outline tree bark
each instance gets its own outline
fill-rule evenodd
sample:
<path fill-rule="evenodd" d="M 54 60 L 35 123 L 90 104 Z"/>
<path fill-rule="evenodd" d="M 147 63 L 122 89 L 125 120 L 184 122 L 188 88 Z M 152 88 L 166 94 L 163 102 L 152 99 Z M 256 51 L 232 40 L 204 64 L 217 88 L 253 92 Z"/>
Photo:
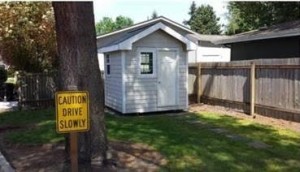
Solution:
<path fill-rule="evenodd" d="M 89 107 L 90 117 L 90 132 L 80 133 L 78 138 L 78 149 L 79 153 L 78 158 L 79 163 L 89 163 L 93 161 L 101 163 L 106 159 L 107 143 L 106 132 L 104 120 L 104 105 L 103 80 L 99 68 L 97 56 L 96 38 L 93 8 L 93 2 L 53 2 L 54 11 L 56 23 L 56 30 L 59 60 L 60 86 L 60 90 L 71 90 L 69 89 L 86 90 L 89 92 L 90 103 Z"/>

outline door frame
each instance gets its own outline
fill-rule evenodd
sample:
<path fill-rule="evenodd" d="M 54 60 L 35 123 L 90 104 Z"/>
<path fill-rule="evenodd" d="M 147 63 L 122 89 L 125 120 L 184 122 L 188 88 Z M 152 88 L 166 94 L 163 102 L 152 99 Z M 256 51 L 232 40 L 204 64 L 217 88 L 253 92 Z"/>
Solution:
<path fill-rule="evenodd" d="M 159 56 L 159 51 L 175 51 L 176 55 L 175 61 L 176 65 L 175 70 L 176 70 L 175 81 L 175 104 L 173 105 L 163 106 L 165 105 L 159 105 L 158 101 L 159 95 L 159 85 L 157 83 L 157 101 L 157 107 L 165 107 L 174 106 L 178 106 L 179 94 L 179 87 L 177 83 L 179 82 L 179 52 L 179 48 L 156 48 L 156 52 L 157 58 L 156 62 L 157 70 L 157 82 L 158 83 L 159 82 L 159 78 L 161 67 Z"/>

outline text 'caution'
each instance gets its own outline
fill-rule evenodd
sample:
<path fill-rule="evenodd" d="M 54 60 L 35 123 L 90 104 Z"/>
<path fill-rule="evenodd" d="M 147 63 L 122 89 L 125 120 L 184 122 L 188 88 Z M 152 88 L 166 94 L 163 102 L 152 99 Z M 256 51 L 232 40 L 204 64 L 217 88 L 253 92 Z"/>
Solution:
<path fill-rule="evenodd" d="M 61 133 L 74 132 L 79 132 L 88 131 L 89 127 L 89 114 L 88 112 L 89 108 L 88 99 L 89 101 L 88 92 L 84 91 L 63 91 L 61 92 L 57 92 L 55 96 L 56 108 L 56 126 L 57 132 Z"/>

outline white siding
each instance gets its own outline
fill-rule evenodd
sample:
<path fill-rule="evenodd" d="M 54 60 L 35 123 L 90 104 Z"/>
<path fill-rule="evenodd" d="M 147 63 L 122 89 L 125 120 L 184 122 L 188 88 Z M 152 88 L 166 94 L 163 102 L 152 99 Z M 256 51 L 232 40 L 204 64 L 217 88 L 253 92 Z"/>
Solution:
<path fill-rule="evenodd" d="M 111 53 L 108 53 L 110 58 L 110 75 L 107 75 L 106 63 L 106 59 L 104 57 L 105 77 L 105 105 L 111 108 L 120 112 L 122 112 L 122 69 L 121 56 L 121 52 L 115 52 Z M 105 57 L 106 53 L 104 56 Z"/>
<path fill-rule="evenodd" d="M 190 51 L 188 54 L 188 59 L 189 63 L 206 62 L 229 62 L 230 60 L 230 48 L 225 48 L 219 47 L 221 48 L 211 47 L 206 47 L 198 46 L 197 50 L 195 51 Z"/>
<path fill-rule="evenodd" d="M 126 113 L 136 113 L 161 111 L 170 110 L 187 110 L 187 85 L 186 87 L 187 79 L 187 66 L 186 51 L 183 51 L 186 49 L 185 45 L 180 42 L 169 35 L 162 31 L 157 31 L 142 39 L 133 44 L 132 51 L 126 51 L 125 72 L 125 103 Z M 138 61 L 138 48 L 173 48 L 178 49 L 179 54 L 178 67 L 177 72 L 179 73 L 178 78 L 178 87 L 177 93 L 178 101 L 176 106 L 164 107 L 157 107 L 157 76 L 159 73 L 155 76 L 150 78 L 144 78 L 139 75 L 137 70 L 139 66 Z"/>

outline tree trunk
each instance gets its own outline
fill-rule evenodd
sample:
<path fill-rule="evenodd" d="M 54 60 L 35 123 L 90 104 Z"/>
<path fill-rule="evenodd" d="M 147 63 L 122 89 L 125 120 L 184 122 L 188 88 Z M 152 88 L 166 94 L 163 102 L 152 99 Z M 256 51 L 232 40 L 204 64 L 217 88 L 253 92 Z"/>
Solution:
<path fill-rule="evenodd" d="M 93 161 L 101 163 L 106 159 L 107 143 L 106 132 L 104 120 L 104 107 L 103 80 L 99 68 L 97 56 L 96 38 L 93 8 L 93 2 L 53 2 L 56 24 L 56 30 L 59 58 L 60 88 L 60 90 L 87 90 L 89 93 L 90 101 L 90 131 L 85 133 L 79 133 L 78 146 L 79 152 L 78 159 L 79 163 L 89 163 Z"/>

